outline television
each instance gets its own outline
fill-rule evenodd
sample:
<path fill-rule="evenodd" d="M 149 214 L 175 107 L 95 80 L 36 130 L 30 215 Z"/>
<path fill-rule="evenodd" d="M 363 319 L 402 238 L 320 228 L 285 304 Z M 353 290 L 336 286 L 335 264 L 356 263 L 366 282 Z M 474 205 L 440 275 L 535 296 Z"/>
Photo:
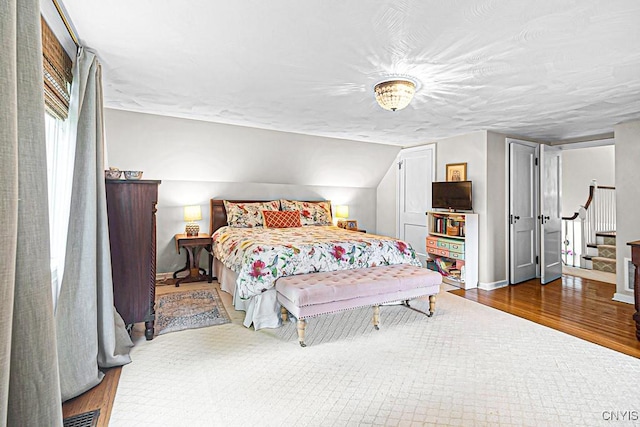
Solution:
<path fill-rule="evenodd" d="M 472 181 L 448 181 L 446 182 L 432 182 L 432 208 L 437 209 L 460 210 L 472 210 Z"/>

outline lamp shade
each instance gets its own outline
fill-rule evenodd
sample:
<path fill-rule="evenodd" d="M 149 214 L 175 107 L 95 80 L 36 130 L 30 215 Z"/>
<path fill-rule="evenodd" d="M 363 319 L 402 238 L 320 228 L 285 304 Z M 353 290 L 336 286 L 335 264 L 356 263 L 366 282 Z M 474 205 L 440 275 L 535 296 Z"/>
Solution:
<path fill-rule="evenodd" d="M 198 205 L 194 206 L 185 206 L 184 209 L 184 221 L 189 222 L 198 221 L 202 219 L 201 207 Z"/>
<path fill-rule="evenodd" d="M 398 79 L 386 81 L 377 84 L 374 88 L 375 96 L 376 100 L 381 107 L 387 110 L 394 111 L 403 109 L 409 104 L 413 97 L 415 92 L 416 86 L 414 82 L 408 80 Z"/>
<path fill-rule="evenodd" d="M 338 218 L 347 218 L 349 217 L 349 213 L 348 206 L 346 205 L 337 205 L 336 208 L 335 212 L 335 216 Z"/>

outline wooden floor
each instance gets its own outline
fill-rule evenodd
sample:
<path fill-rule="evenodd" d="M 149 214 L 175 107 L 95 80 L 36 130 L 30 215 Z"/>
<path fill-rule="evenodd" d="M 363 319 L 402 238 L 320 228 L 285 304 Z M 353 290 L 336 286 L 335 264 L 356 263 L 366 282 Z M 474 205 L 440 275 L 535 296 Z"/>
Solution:
<path fill-rule="evenodd" d="M 542 286 L 538 279 L 491 291 L 473 290 L 455 290 L 450 292 L 468 299 L 515 315 L 623 353 L 640 358 L 640 343 L 635 336 L 635 324 L 632 320 L 634 309 L 633 305 L 612 301 L 611 297 L 615 292 L 615 285 L 583 278 L 565 275 L 561 280 Z M 64 418 L 97 409 L 101 411 L 97 426 L 107 426 L 115 396 L 121 368 L 113 368 L 108 370 L 102 383 L 82 395 L 63 404 Z M 175 291 L 172 287 L 157 287 L 157 294 Z"/>
<path fill-rule="evenodd" d="M 105 370 L 105 376 L 100 384 L 81 395 L 73 399 L 66 401 L 63 405 L 63 417 L 65 418 L 99 409 L 100 413 L 98 418 L 97 427 L 107 427 L 109 422 L 111 412 L 121 372 L 122 367 L 116 367 Z"/>
<path fill-rule="evenodd" d="M 512 314 L 609 348 L 640 359 L 640 344 L 635 335 L 635 324 L 631 318 L 635 310 L 633 305 L 610 300 L 616 289 L 616 285 L 573 276 L 563 275 L 563 278 L 542 286 L 538 279 L 490 291 L 474 289 L 468 290 L 455 290 L 450 292 L 465 298 Z"/>

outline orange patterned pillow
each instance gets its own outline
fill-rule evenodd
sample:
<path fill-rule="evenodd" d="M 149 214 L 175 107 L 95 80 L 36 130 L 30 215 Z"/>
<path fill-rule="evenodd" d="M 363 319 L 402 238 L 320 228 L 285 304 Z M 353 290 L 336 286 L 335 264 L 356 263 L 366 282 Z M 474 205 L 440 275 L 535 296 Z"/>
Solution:
<path fill-rule="evenodd" d="M 263 210 L 262 212 L 264 220 L 264 228 L 286 228 L 301 227 L 300 211 L 271 211 Z"/>

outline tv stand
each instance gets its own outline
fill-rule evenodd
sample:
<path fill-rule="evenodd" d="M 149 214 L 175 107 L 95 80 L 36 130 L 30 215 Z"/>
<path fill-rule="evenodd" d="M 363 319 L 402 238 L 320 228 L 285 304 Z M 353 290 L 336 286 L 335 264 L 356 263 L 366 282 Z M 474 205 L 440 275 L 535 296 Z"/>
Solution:
<path fill-rule="evenodd" d="M 477 288 L 478 282 L 478 214 L 447 211 L 428 211 L 427 220 L 428 235 L 426 239 L 426 250 L 429 256 L 428 267 L 441 273 L 445 282 L 464 289 Z"/>

